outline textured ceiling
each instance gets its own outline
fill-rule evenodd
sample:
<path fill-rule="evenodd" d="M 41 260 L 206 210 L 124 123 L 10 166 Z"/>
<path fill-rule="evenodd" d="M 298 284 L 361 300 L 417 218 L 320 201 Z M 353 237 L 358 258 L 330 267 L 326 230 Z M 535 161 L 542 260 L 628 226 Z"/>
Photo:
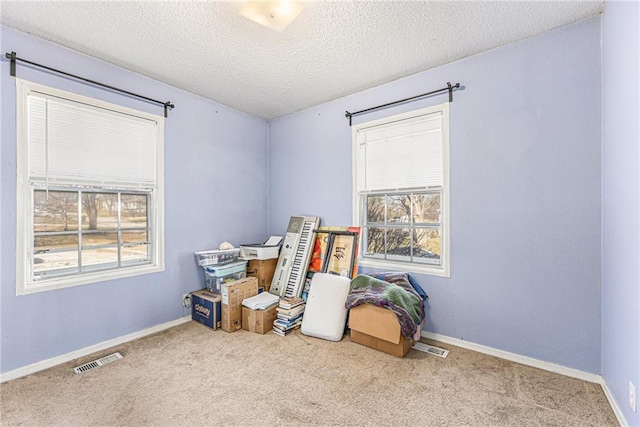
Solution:
<path fill-rule="evenodd" d="M 244 2 L 203 1 L 198 2 L 114 1 L 42 1 L 16 2 L 3 0 L 0 4 L 1 22 L 6 25 L 153 78 L 265 119 L 275 118 L 527 37 L 602 12 L 604 1 L 484 1 L 468 2 L 440 1 L 331 1 L 311 1 L 291 25 L 281 33 L 267 29 L 239 15 Z M 39 58 L 26 58 L 37 62 Z"/>

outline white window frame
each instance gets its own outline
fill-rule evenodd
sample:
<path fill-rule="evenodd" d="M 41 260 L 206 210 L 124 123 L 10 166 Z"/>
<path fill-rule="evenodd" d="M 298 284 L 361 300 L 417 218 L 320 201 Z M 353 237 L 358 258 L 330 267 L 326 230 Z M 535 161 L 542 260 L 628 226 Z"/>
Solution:
<path fill-rule="evenodd" d="M 352 128 L 352 179 L 353 183 L 352 198 L 353 223 L 358 226 L 363 227 L 360 199 L 361 195 L 358 190 L 358 131 L 364 129 L 388 124 L 394 122 L 413 118 L 438 112 L 442 113 L 442 166 L 443 180 L 441 202 L 441 266 L 435 266 L 421 263 L 385 260 L 368 257 L 364 257 L 365 249 L 362 245 L 359 254 L 359 265 L 372 268 L 380 269 L 399 270 L 442 277 L 450 277 L 450 191 L 449 168 L 449 103 L 434 106 L 392 116 L 355 125 Z M 361 245 L 364 240 L 364 227 L 362 228 L 361 239 Z"/>
<path fill-rule="evenodd" d="M 164 271 L 164 117 L 121 106 L 24 80 L 16 79 L 17 133 L 17 224 L 16 247 L 16 295 L 23 295 L 93 283 L 136 276 Z M 73 275 L 48 277 L 35 279 L 32 270 L 34 231 L 34 210 L 33 193 L 34 187 L 38 187 L 43 183 L 34 181 L 29 178 L 27 119 L 27 96 L 30 91 L 35 91 L 54 97 L 62 98 L 92 106 L 150 120 L 157 122 L 156 157 L 156 176 L 155 187 L 151 189 L 148 211 L 151 218 L 149 239 L 152 248 L 149 263 L 131 266 L 85 272 Z M 121 191 L 125 192 L 131 188 L 106 185 L 98 189 Z M 68 183 L 71 189 L 84 186 L 82 181 Z"/>

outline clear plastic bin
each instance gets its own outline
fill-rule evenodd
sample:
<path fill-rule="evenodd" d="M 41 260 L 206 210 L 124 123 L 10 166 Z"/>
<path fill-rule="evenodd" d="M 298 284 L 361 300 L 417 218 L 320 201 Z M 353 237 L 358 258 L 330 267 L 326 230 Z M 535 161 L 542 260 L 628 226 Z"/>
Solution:
<path fill-rule="evenodd" d="M 246 277 L 246 273 L 247 261 L 240 261 L 218 267 L 208 266 L 204 268 L 205 280 L 207 288 L 210 292 L 221 294 L 221 286 L 226 283 L 241 279 Z"/>
<path fill-rule="evenodd" d="M 196 260 L 199 266 L 224 265 L 236 262 L 238 261 L 238 257 L 240 253 L 240 249 L 218 250 L 211 250 L 195 252 Z"/>

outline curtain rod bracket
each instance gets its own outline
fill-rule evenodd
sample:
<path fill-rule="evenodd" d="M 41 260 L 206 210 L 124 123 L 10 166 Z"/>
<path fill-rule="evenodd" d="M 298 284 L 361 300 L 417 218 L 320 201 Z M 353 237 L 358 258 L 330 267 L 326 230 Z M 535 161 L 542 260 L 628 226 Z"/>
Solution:
<path fill-rule="evenodd" d="M 452 103 L 453 101 L 453 89 L 461 88 L 459 82 L 452 86 L 450 82 L 447 82 L 449 97 L 449 103 Z"/>
<path fill-rule="evenodd" d="M 350 111 L 345 111 L 345 118 L 346 116 L 349 120 L 349 125 L 351 128 L 352 122 L 352 113 L 348 112 Z"/>
<path fill-rule="evenodd" d="M 168 116 L 168 109 L 172 109 L 174 108 L 174 104 L 173 104 L 169 101 L 168 101 L 163 104 L 164 106 L 164 117 L 167 118 Z"/>
<path fill-rule="evenodd" d="M 10 75 L 13 77 L 17 76 L 16 75 L 16 53 L 17 52 L 13 51 L 11 53 L 7 53 L 5 54 L 6 58 L 10 59 Z"/>

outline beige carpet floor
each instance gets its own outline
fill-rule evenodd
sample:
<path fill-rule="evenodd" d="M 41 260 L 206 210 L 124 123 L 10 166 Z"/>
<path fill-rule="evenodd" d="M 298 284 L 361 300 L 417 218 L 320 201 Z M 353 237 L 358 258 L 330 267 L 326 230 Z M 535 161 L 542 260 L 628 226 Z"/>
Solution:
<path fill-rule="evenodd" d="M 306 425 L 553 426 L 617 426 L 615 417 L 599 385 L 570 378 L 441 343 L 432 343 L 451 352 L 445 360 L 413 349 L 403 360 L 351 342 L 347 336 L 338 343 L 307 337 L 298 332 L 283 338 L 272 333 L 262 335 L 239 331 L 230 334 L 191 322 L 69 363 L 0 385 L 2 426 L 68 426 L 111 425 L 123 426 L 242 425 Z M 118 350 L 125 358 L 76 376 L 72 368 Z"/>

